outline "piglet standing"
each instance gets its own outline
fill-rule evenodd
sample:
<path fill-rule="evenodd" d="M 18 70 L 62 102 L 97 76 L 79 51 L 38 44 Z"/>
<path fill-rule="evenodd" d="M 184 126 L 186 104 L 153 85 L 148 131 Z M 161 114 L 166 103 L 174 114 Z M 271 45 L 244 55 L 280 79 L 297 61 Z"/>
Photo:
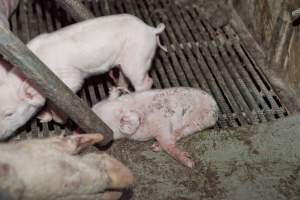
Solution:
<path fill-rule="evenodd" d="M 82 86 L 84 78 L 89 76 L 106 72 L 115 66 L 119 66 L 124 74 L 131 81 L 136 91 L 146 90 L 151 88 L 153 82 L 148 73 L 157 45 L 164 49 L 160 44 L 158 36 L 165 28 L 165 24 L 159 24 L 156 28 L 149 26 L 135 16 L 126 14 L 120 14 L 95 18 L 74 24 L 54 32 L 40 35 L 32 40 L 27 44 L 28 48 L 32 51 L 62 80 L 74 91 L 78 91 Z"/>
<path fill-rule="evenodd" d="M 176 141 L 183 137 L 212 126 L 216 123 L 217 119 L 218 108 L 214 99 L 204 91 L 192 88 L 178 87 L 179 88 L 159 89 L 127 94 L 120 96 L 120 89 L 116 88 L 112 89 L 109 98 L 97 104 L 93 107 L 93 111 L 114 131 L 114 140 L 125 137 L 133 140 L 144 141 L 154 138 L 159 142 L 153 145 L 153 149 L 157 150 L 161 147 L 168 153 L 181 163 L 191 168 L 194 166 L 193 160 L 189 158 L 188 153 L 184 152 L 176 145 Z"/>
<path fill-rule="evenodd" d="M 92 75 L 106 72 L 115 66 L 118 65 L 137 90 L 146 90 L 151 88 L 153 82 L 148 73 L 157 45 L 161 46 L 158 41 L 159 34 L 164 31 L 164 25 L 160 24 L 156 28 L 147 25 L 139 19 L 131 15 L 125 14 L 118 15 L 106 16 L 84 21 L 64 28 L 52 33 L 42 34 L 31 41 L 27 44 L 28 48 L 36 54 L 72 91 L 77 92 L 81 87 L 85 78 Z M 16 66 L 7 73 L 5 69 L 1 75 L 0 90 L 0 140 L 6 139 L 12 135 L 15 130 L 25 124 L 45 103 L 45 99 L 43 95 L 26 80 L 26 77 L 22 76 Z M 48 122 L 55 118 L 57 122 L 64 122 L 53 109 L 49 109 L 49 112 L 42 113 L 39 117 L 42 122 Z"/>
<path fill-rule="evenodd" d="M 121 189 L 129 187 L 133 184 L 133 176 L 130 170 L 121 163 L 115 159 L 106 154 L 101 153 L 87 153 L 80 155 L 87 147 L 102 140 L 103 136 L 100 134 L 83 134 L 81 135 L 61 136 L 44 139 L 36 139 L 21 141 L 17 143 L 10 143 L 0 144 L 0 194 L 9 196 L 14 200 L 30 200 L 35 199 L 54 200 L 83 199 L 87 200 L 102 199 L 119 199 L 122 193 Z M 113 189 L 111 192 L 105 189 Z"/>
<path fill-rule="evenodd" d="M 148 90 L 152 87 L 153 81 L 148 74 L 155 51 L 158 46 L 166 50 L 159 42 L 159 35 L 165 28 L 165 24 L 159 24 L 156 28 L 149 26 L 135 16 L 126 14 L 120 14 L 95 18 L 71 25 L 52 33 L 44 34 L 40 35 L 32 40 L 27 44 L 28 48 L 32 51 L 74 92 L 77 92 L 81 87 L 85 78 L 93 75 L 107 72 L 114 67 L 118 66 L 134 87 L 136 91 Z M 51 121 L 56 112 L 46 112 L 39 116 L 42 122 L 46 122 Z"/>

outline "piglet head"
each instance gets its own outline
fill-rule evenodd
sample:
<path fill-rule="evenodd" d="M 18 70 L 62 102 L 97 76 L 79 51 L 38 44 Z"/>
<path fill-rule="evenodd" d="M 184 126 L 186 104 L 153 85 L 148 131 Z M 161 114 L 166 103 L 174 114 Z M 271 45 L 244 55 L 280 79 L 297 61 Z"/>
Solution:
<path fill-rule="evenodd" d="M 36 90 L 28 83 L 25 81 L 21 81 L 15 78 L 9 77 L 12 75 L 7 75 L 9 76 L 5 82 L 0 85 L 0 100 L 1 104 L 0 109 L 0 140 L 5 139 L 12 135 L 15 130 L 25 124 L 38 110 L 38 108 L 42 106 L 45 102 L 45 98 Z"/>
<path fill-rule="evenodd" d="M 129 137 L 133 135 L 137 131 L 140 126 L 142 118 L 142 116 L 139 112 L 131 110 L 121 111 L 120 125 L 119 129 L 120 133 L 124 135 L 125 136 Z"/>

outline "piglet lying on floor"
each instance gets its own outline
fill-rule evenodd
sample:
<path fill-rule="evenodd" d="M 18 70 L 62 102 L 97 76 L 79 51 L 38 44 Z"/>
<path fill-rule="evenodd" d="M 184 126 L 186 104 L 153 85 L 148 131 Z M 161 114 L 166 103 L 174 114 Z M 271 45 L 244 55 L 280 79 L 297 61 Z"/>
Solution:
<path fill-rule="evenodd" d="M 106 154 L 88 153 L 80 156 L 79 153 L 89 146 L 102 140 L 103 136 L 99 134 L 81 134 L 83 135 L 62 136 L 45 139 L 36 139 L 7 144 L 0 144 L 0 195 L 4 192 L 13 199 L 45 199 L 49 200 L 70 199 L 74 200 L 79 199 L 91 200 L 98 199 L 118 199 L 121 195 L 121 191 L 107 191 L 104 189 L 120 189 L 125 188 L 131 185 L 133 181 L 133 177 L 128 168 L 118 161 Z"/>
<path fill-rule="evenodd" d="M 94 106 L 93 111 L 114 131 L 114 139 L 126 137 L 134 140 L 145 141 L 154 138 L 160 143 L 152 146 L 156 151 L 160 146 L 168 153 L 183 164 L 191 168 L 194 166 L 194 162 L 190 159 L 188 154 L 176 146 L 176 141 L 183 137 L 212 126 L 216 123 L 218 108 L 214 99 L 204 91 L 198 89 L 179 87 L 178 88 L 160 89 L 134 93 L 124 95 L 120 96 L 121 89 L 115 88 L 111 90 L 110 97 L 106 100 L 102 101 Z"/>

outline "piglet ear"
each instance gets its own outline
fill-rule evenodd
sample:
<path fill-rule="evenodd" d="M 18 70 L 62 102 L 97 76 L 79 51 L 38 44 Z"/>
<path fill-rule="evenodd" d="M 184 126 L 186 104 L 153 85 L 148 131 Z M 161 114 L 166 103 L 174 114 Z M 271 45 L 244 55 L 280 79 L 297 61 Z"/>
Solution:
<path fill-rule="evenodd" d="M 63 148 L 63 150 L 71 154 L 77 154 L 81 152 L 88 147 L 97 143 L 101 142 L 104 138 L 102 134 L 100 133 L 79 134 L 75 134 L 67 136 L 64 135 L 64 131 L 59 137 L 56 138 L 59 140 L 55 140 L 58 145 Z"/>
<path fill-rule="evenodd" d="M 138 112 L 132 111 L 124 111 L 126 112 L 122 112 L 122 116 L 120 120 L 120 129 L 119 127 L 120 132 L 127 135 L 131 135 L 135 133 L 140 125 L 141 121 L 141 116 Z"/>
<path fill-rule="evenodd" d="M 21 99 L 22 99 L 28 103 L 35 106 L 42 106 L 45 102 L 45 98 L 35 89 L 26 81 L 24 81 L 19 90 L 19 95 Z"/>

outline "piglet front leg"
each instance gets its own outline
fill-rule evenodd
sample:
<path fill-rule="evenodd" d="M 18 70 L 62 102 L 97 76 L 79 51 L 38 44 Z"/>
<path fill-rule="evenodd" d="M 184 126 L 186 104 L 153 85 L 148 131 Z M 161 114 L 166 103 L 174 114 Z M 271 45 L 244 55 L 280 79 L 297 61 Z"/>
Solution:
<path fill-rule="evenodd" d="M 54 104 L 48 103 L 48 105 L 46 107 L 37 117 L 40 121 L 42 123 L 47 123 L 53 120 L 54 121 L 59 124 L 65 124 L 68 118 L 68 116 L 53 105 Z"/>
<path fill-rule="evenodd" d="M 112 79 L 114 83 L 117 87 L 128 88 L 129 88 L 128 83 L 125 76 L 119 68 L 118 69 L 118 78 L 117 75 L 116 77 L 112 68 L 109 72 L 109 75 L 111 79 Z"/>
<path fill-rule="evenodd" d="M 49 109 L 46 108 L 40 112 L 37 116 L 37 117 L 40 121 L 42 123 L 47 123 L 53 120 L 51 119 L 53 118 L 51 112 L 47 110 Z"/>
<path fill-rule="evenodd" d="M 130 92 L 127 88 L 121 87 L 114 87 L 110 88 L 109 92 L 109 96 L 108 98 L 109 100 L 113 100 L 124 94 L 129 94 Z"/>

